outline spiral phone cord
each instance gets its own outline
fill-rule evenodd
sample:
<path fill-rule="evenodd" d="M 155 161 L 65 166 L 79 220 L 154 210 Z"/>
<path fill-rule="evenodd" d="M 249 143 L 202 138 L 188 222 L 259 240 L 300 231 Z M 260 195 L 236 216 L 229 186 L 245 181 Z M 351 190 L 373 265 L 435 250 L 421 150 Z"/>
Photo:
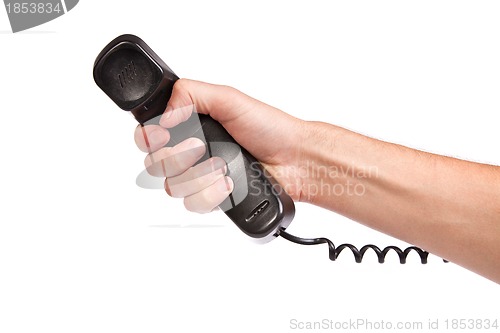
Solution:
<path fill-rule="evenodd" d="M 415 246 L 411 246 L 403 250 L 396 246 L 388 246 L 381 250 L 378 246 L 370 244 L 364 246 L 360 249 L 351 244 L 342 244 L 337 247 L 333 244 L 333 242 L 326 238 L 301 238 L 292 235 L 283 230 L 280 230 L 279 235 L 292 242 L 303 245 L 309 245 L 328 244 L 330 260 L 335 261 L 343 250 L 347 248 L 351 250 L 357 263 L 361 263 L 364 256 L 367 250 L 371 249 L 376 253 L 379 263 L 384 263 L 386 255 L 391 250 L 395 251 L 399 257 L 400 263 L 405 265 L 407 257 L 411 251 L 415 251 L 419 255 L 422 264 L 426 264 L 428 258 L 429 252 Z M 443 259 L 444 263 L 449 261 Z"/>

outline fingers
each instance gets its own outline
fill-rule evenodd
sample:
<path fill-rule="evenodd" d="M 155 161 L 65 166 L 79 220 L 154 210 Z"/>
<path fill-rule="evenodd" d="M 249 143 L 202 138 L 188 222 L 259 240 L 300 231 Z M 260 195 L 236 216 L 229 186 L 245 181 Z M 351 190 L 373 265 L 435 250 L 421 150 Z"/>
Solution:
<path fill-rule="evenodd" d="M 157 151 L 167 143 L 170 139 L 170 135 L 167 129 L 172 128 L 187 120 L 195 112 L 207 114 L 222 123 L 236 118 L 247 110 L 242 105 L 250 105 L 252 99 L 233 88 L 184 79 L 180 79 L 174 85 L 171 97 L 165 111 L 161 117 L 158 125 L 139 125 L 136 129 L 134 136 L 136 144 L 142 151 L 150 153 Z"/>
<path fill-rule="evenodd" d="M 202 213 L 207 213 L 212 211 L 225 200 L 232 191 L 234 186 L 234 184 L 230 177 L 224 176 L 208 187 L 199 192 L 196 193 L 189 196 L 185 197 L 184 202 L 186 209 L 193 212 Z"/>
<path fill-rule="evenodd" d="M 222 158 L 214 157 L 203 162 L 195 166 L 190 168 L 185 172 L 178 176 L 167 178 L 165 182 L 165 191 L 171 196 L 177 198 L 183 198 L 194 194 L 203 190 L 222 178 L 223 178 L 227 171 L 226 163 Z"/>
<path fill-rule="evenodd" d="M 181 112 L 181 116 L 185 117 L 187 112 L 188 116 L 193 112 L 209 115 L 218 121 L 223 123 L 237 117 L 248 108 L 243 107 L 254 100 L 233 88 L 225 86 L 211 84 L 203 82 L 185 79 L 178 79 L 174 85 L 172 92 L 166 111 L 159 123 L 166 128 L 171 128 L 173 124 L 179 123 L 173 116 Z M 191 106 L 195 105 L 196 109 Z"/>
<path fill-rule="evenodd" d="M 206 148 L 204 142 L 197 138 L 190 138 L 185 140 L 173 147 L 164 147 L 148 155 L 145 160 L 145 167 L 150 175 L 160 177 L 173 177 L 181 174 L 191 167 L 205 154 Z"/>
<path fill-rule="evenodd" d="M 184 205 L 190 211 L 201 213 L 211 212 L 227 198 L 234 188 L 234 182 L 226 176 L 227 168 L 224 160 L 219 158 L 212 158 L 195 166 L 194 165 L 206 152 L 206 147 L 203 141 L 196 138 L 190 138 L 172 147 L 164 147 L 170 141 L 170 129 L 188 120 L 194 111 L 209 115 L 220 122 L 231 121 L 247 111 L 249 107 L 242 107 L 250 103 L 252 99 L 232 88 L 183 79 L 179 79 L 175 84 L 167 107 L 160 120 L 158 125 L 149 125 L 137 127 L 134 135 L 135 141 L 140 150 L 149 153 L 145 160 L 145 165 L 148 173 L 154 176 L 165 177 L 165 190 L 171 197 L 184 198 Z"/>
<path fill-rule="evenodd" d="M 137 145 L 141 151 L 151 153 L 156 151 L 162 147 L 167 144 L 170 139 L 170 135 L 168 131 L 164 128 L 160 126 L 156 125 L 149 125 L 145 126 L 141 125 L 138 125 L 135 131 L 134 135 L 134 139 Z"/>
<path fill-rule="evenodd" d="M 184 205 L 189 211 L 201 213 L 207 213 L 216 209 L 228 196 L 232 191 L 234 187 L 234 183 L 229 177 L 225 176 L 227 169 L 226 163 L 222 158 L 216 157 L 211 158 L 197 165 L 193 166 L 205 153 L 206 147 L 202 141 L 196 138 L 190 138 L 173 147 L 164 147 L 155 152 L 149 154 L 145 161 L 146 169 L 152 176 L 167 177 L 165 181 L 165 190 L 170 196 L 178 198 L 184 198 Z"/>

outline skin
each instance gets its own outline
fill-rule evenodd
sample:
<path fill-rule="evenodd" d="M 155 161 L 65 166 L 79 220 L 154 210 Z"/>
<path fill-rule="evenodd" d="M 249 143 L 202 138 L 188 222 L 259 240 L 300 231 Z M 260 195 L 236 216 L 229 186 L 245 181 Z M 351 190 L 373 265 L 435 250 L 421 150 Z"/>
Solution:
<path fill-rule="evenodd" d="M 134 137 L 139 148 L 148 153 L 144 164 L 152 175 L 166 177 L 165 190 L 171 197 L 184 198 L 185 207 L 190 211 L 204 213 L 214 210 L 229 194 L 234 186 L 230 177 L 225 176 L 226 168 L 223 160 L 215 157 L 193 167 L 207 149 L 199 139 L 191 138 L 171 148 L 163 148 L 170 138 L 168 130 L 188 118 L 196 106 L 196 112 L 209 115 L 221 123 L 237 142 L 259 160 L 295 201 L 306 202 L 329 209 L 372 228 L 423 248 L 500 284 L 500 167 L 476 163 L 428 153 L 373 139 L 327 123 L 303 121 L 243 94 L 234 88 L 181 79 L 175 84 L 172 96 L 159 124 L 137 127 Z M 277 141 L 280 145 L 268 145 Z"/>

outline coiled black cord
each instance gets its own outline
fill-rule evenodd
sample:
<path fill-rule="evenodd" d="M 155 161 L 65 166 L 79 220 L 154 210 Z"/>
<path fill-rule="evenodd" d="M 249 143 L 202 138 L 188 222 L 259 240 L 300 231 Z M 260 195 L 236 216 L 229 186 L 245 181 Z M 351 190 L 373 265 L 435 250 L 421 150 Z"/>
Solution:
<path fill-rule="evenodd" d="M 283 230 L 279 231 L 279 235 L 292 242 L 303 245 L 307 245 L 328 244 L 329 250 L 329 256 L 330 260 L 335 261 L 343 250 L 346 248 L 350 249 L 354 255 L 356 263 L 361 263 L 366 250 L 371 249 L 376 253 L 379 263 L 384 263 L 386 255 L 390 250 L 394 250 L 398 254 L 401 264 L 405 264 L 408 254 L 413 250 L 419 255 L 422 264 L 426 264 L 428 258 L 429 252 L 415 246 L 411 246 L 403 250 L 396 246 L 388 246 L 381 250 L 378 246 L 370 244 L 364 246 L 360 249 L 351 244 L 342 244 L 337 247 L 333 244 L 333 242 L 326 238 L 301 238 L 292 235 Z M 443 259 L 444 263 L 448 261 Z"/>

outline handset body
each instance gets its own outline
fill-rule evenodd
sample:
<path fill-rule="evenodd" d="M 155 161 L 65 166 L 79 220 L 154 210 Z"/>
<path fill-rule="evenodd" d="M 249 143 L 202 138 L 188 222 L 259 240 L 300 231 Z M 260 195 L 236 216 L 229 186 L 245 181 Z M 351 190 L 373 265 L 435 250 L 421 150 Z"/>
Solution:
<path fill-rule="evenodd" d="M 224 159 L 227 164 L 228 174 L 234 182 L 234 189 L 227 199 L 219 206 L 232 221 L 247 235 L 263 242 L 272 240 L 291 223 L 295 212 L 293 200 L 289 197 L 280 185 L 253 156 L 236 142 L 220 123 L 206 115 L 194 113 L 187 121 L 169 130 L 171 139 L 168 145 L 172 145 L 190 137 L 197 137 L 206 144 L 207 152 L 198 163 L 214 156 Z M 131 112 L 140 124 L 157 123 L 159 118 L 164 111 L 178 77 L 156 54 L 147 44 L 135 35 L 122 35 L 110 42 L 100 53 L 95 61 L 93 75 L 96 83 L 121 109 Z"/>

